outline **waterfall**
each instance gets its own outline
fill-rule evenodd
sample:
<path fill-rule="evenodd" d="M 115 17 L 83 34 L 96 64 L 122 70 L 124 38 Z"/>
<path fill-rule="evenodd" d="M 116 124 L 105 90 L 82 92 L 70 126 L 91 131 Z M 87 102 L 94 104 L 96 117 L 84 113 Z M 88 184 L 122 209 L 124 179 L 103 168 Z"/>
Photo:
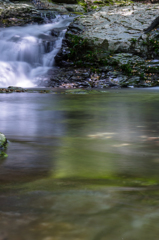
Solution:
<path fill-rule="evenodd" d="M 55 19 L 50 23 L 42 25 L 30 25 L 22 27 L 12 27 L 4 29 L 0 28 L 0 87 L 16 86 L 25 87 L 34 87 L 39 85 L 44 77 L 46 76 L 48 71 L 54 67 L 54 58 L 61 47 L 63 37 L 64 37 L 67 27 L 73 19 L 73 17 L 63 16 L 57 15 Z M 52 36 L 51 32 L 56 29 L 57 36 Z"/>

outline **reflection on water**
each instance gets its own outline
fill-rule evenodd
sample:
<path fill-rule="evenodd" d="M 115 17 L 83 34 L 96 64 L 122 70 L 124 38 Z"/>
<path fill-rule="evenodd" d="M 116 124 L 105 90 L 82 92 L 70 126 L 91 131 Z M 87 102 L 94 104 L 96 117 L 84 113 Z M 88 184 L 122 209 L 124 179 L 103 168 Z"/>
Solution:
<path fill-rule="evenodd" d="M 157 223 L 159 219 L 158 205 L 159 201 L 158 192 L 159 174 L 159 152 L 158 148 L 159 142 L 159 114 L 158 110 L 159 104 L 158 92 L 152 91 L 119 91 L 97 94 L 75 95 L 27 93 L 17 93 L 0 95 L 1 108 L 0 113 L 0 131 L 4 133 L 10 141 L 7 152 L 9 158 L 0 160 L 0 239 L 25 240 L 75 240 L 109 240 L 126 239 L 133 240 L 144 239 L 148 240 L 152 239 L 157 240 L 159 232 Z"/>

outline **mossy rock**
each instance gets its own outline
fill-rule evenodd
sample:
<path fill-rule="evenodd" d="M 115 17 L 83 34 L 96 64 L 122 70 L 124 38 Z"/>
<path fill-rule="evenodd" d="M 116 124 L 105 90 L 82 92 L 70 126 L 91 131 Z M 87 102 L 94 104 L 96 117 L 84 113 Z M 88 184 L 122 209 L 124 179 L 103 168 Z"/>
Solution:
<path fill-rule="evenodd" d="M 4 152 L 0 150 L 0 162 L 1 164 L 1 160 L 2 160 L 7 157 L 9 156 Z"/>
<path fill-rule="evenodd" d="M 4 134 L 0 133 L 0 160 L 6 158 L 8 155 L 3 151 L 6 147 L 7 143 L 7 140 Z"/>
<path fill-rule="evenodd" d="M 4 134 L 0 133 L 0 150 L 5 148 L 7 143 L 7 140 Z"/>

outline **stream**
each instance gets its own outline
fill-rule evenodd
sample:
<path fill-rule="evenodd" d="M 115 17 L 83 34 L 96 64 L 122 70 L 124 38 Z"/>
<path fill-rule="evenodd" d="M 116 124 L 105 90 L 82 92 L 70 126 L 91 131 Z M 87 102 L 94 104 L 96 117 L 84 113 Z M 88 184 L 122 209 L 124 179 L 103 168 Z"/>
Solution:
<path fill-rule="evenodd" d="M 148 240 L 158 240 L 159 232 L 158 226 L 159 218 L 159 118 L 159 88 L 144 89 L 114 89 L 95 91 L 74 90 L 52 91 L 46 94 L 38 92 L 18 92 L 0 94 L 0 132 L 4 133 L 9 141 L 6 151 L 8 158 L 0 157 L 0 240 Z M 67 27 L 74 17 L 56 15 L 52 22 L 41 25 L 30 25 L 23 27 L 13 27 L 0 30 L 0 87 L 16 86 L 21 87 L 31 87 L 34 91 L 34 87 L 44 85 L 48 81 L 47 73 L 55 69 L 54 58 L 59 50 Z"/>
<path fill-rule="evenodd" d="M 120 240 L 124 239 L 135 240 L 158 240 L 159 230 L 158 231 L 159 212 L 158 208 L 159 200 L 158 194 L 159 184 L 159 114 L 158 110 L 159 102 L 159 89 L 133 89 L 111 90 L 98 93 L 86 94 L 69 94 L 54 92 L 49 94 L 33 93 L 16 93 L 8 94 L 4 93 L 0 95 L 0 122 L 1 130 L 7 137 L 9 141 L 7 151 L 8 157 L 0 160 L 0 239 L 15 240 L 95 240 Z"/>
<path fill-rule="evenodd" d="M 33 87 L 41 85 L 45 86 L 46 84 L 48 71 L 56 67 L 54 65 L 54 58 L 61 47 L 62 41 L 67 27 L 74 18 L 66 15 L 56 15 L 56 17 L 51 20 L 51 23 L 40 25 L 30 25 L 22 27 L 12 27 L 0 30 L 0 66 L 1 64 L 0 73 L 0 87 L 16 86 L 21 87 Z M 52 31 L 56 29 L 56 36 L 52 36 Z M 45 14 L 42 15 L 47 21 Z"/>

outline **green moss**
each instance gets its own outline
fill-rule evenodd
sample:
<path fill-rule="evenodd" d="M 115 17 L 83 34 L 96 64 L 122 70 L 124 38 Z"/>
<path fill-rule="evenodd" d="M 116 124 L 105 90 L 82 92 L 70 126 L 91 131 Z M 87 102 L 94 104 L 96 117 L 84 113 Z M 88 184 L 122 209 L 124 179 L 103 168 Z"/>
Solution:
<path fill-rule="evenodd" d="M 103 1 L 95 1 L 92 3 L 97 4 L 103 4 Z"/>
<path fill-rule="evenodd" d="M 78 4 L 83 7 L 85 12 L 87 12 L 87 7 L 88 7 L 86 2 L 82 1 L 78 1 Z"/>
<path fill-rule="evenodd" d="M 95 5 L 90 7 L 92 8 L 90 9 L 95 9 L 99 7 Z"/>

